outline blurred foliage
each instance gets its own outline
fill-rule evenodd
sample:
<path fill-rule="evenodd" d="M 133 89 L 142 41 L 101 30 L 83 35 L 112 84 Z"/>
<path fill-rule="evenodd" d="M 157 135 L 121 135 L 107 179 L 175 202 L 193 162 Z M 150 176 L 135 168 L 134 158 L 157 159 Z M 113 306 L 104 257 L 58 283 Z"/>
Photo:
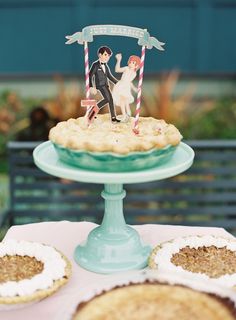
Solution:
<path fill-rule="evenodd" d="M 34 98 L 26 98 L 20 97 L 17 93 L 7 90 L 0 93 L 0 159 L 3 159 L 6 153 L 6 147 L 7 141 L 17 139 L 20 132 L 29 130 L 31 125 L 30 117 L 31 111 L 35 109 L 39 106 L 43 106 L 50 118 L 55 122 L 66 120 L 71 117 L 77 117 L 83 114 L 85 112 L 80 107 L 80 102 L 82 98 L 79 86 L 74 84 L 67 88 L 62 78 L 57 76 L 55 79 L 58 88 L 56 96 L 52 98 L 46 98 L 42 99 Z M 5 165 L 1 160 L 0 171 Z"/>
<path fill-rule="evenodd" d="M 18 95 L 14 92 L 7 90 L 0 93 L 0 156 L 5 155 L 6 149 L 6 145 L 7 141 L 14 138 L 17 133 L 25 128 L 29 125 L 29 118 L 28 116 L 34 105 L 40 103 L 39 99 L 28 98 L 23 99 Z"/>
<path fill-rule="evenodd" d="M 207 110 L 203 109 L 190 115 L 187 121 L 180 128 L 183 134 L 186 139 L 236 139 L 236 126 L 235 128 L 236 120 L 236 98 L 227 98 L 222 98 L 213 104 L 210 110 L 206 109 Z"/>
<path fill-rule="evenodd" d="M 152 116 L 156 118 L 163 119 L 169 123 L 173 123 L 181 132 L 185 140 L 186 139 L 236 139 L 236 130 L 235 126 L 236 120 L 236 97 L 223 97 L 217 100 L 213 98 L 211 99 L 206 97 L 200 99 L 195 97 L 196 85 L 192 84 L 186 87 L 180 96 L 176 97 L 174 95 L 174 90 L 178 82 L 180 75 L 179 71 L 173 71 L 162 75 L 160 81 L 156 86 L 156 93 L 154 96 L 144 95 L 142 99 L 142 115 L 147 116 Z"/>

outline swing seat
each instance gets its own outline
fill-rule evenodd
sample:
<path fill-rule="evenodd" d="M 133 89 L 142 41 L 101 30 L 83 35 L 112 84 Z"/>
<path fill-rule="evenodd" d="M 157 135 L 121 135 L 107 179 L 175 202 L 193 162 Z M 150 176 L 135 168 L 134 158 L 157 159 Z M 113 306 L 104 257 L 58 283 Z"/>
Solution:
<path fill-rule="evenodd" d="M 97 102 L 95 101 L 97 100 L 91 99 L 84 99 L 86 100 L 81 100 L 81 107 L 86 107 L 95 106 Z"/>

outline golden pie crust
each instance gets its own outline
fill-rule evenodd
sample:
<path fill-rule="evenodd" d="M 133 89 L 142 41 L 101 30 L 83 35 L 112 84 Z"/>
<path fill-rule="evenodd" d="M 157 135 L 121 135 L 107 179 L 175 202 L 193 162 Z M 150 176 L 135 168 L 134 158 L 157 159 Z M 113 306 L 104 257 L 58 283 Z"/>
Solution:
<path fill-rule="evenodd" d="M 0 258 L 0 265 L 5 266 L 5 274 L 1 276 L 2 281 L 0 281 L 0 284 L 9 281 L 17 281 L 25 279 L 29 279 L 33 276 L 40 273 L 43 269 L 43 263 L 37 260 L 34 257 L 13 255 L 11 256 L 8 255 Z M 13 305 L 29 303 L 41 300 L 51 295 L 57 291 L 61 287 L 67 283 L 71 275 L 72 270 L 70 261 L 59 251 L 54 249 L 60 253 L 61 257 L 66 263 L 65 271 L 65 275 L 61 278 L 54 281 L 52 286 L 46 289 L 40 289 L 29 295 L 9 297 L 4 296 L 0 296 L 0 304 L 9 305 Z M 13 266 L 16 261 L 20 262 L 19 266 L 21 269 Z M 9 262 L 9 268 L 11 273 L 7 275 L 7 262 Z M 26 265 L 26 269 L 24 263 L 30 263 L 30 265 Z M 27 272 L 27 267 L 29 268 Z"/>
<path fill-rule="evenodd" d="M 107 113 L 103 115 L 97 115 L 97 119 L 88 127 L 86 117 L 80 117 L 76 119 L 71 119 L 59 123 L 49 131 L 49 138 L 52 142 L 69 149 L 96 152 L 111 152 L 119 154 L 127 154 L 131 152 L 138 152 L 147 151 L 156 148 L 161 149 L 169 145 L 175 146 L 179 144 L 182 138 L 181 134 L 175 126 L 171 124 L 167 124 L 164 120 L 160 120 L 149 117 L 139 117 L 139 134 L 136 136 L 132 130 L 134 118 L 131 118 L 131 121 L 127 123 L 121 123 L 115 124 L 111 123 L 110 117 Z"/>
<path fill-rule="evenodd" d="M 123 319 L 132 320 L 174 320 L 178 319 L 195 320 L 231 320 L 235 319 L 235 309 L 234 305 L 230 300 L 218 298 L 214 296 L 182 286 L 156 283 L 145 283 L 143 284 L 133 284 L 126 286 L 116 288 L 102 294 L 85 303 L 80 304 L 77 309 L 72 318 L 74 320 L 119 320 Z"/>

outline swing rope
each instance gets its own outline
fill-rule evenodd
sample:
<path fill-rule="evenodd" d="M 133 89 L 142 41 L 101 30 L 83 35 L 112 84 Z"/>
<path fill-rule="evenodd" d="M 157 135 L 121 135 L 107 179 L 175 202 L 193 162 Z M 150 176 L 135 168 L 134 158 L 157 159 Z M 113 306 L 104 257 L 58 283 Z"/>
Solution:
<path fill-rule="evenodd" d="M 137 98 L 136 103 L 136 107 L 134 123 L 133 130 L 134 133 L 137 134 L 139 133 L 138 125 L 140 113 L 141 107 L 141 99 L 142 87 L 144 71 L 144 69 L 145 53 L 146 47 L 145 46 L 142 46 L 141 57 L 141 63 L 139 75 L 138 90 Z"/>

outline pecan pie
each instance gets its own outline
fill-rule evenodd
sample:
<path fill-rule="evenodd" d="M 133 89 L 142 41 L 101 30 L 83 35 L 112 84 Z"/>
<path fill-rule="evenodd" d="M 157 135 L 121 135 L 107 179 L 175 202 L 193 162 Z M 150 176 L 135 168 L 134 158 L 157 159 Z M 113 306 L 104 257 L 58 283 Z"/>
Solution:
<path fill-rule="evenodd" d="M 174 240 L 163 243 L 157 246 L 152 253 L 149 260 L 149 267 L 160 270 L 165 270 L 171 272 L 175 272 L 184 277 L 190 275 L 197 280 L 207 280 L 218 283 L 225 286 L 232 287 L 236 285 L 236 241 L 233 239 L 229 239 L 208 235 L 204 236 L 192 236 L 174 239 Z"/>
<path fill-rule="evenodd" d="M 0 243 L 0 310 L 5 310 L 19 307 L 42 299 L 54 293 L 55 292 L 68 281 L 71 273 L 71 267 L 70 263 L 64 255 L 52 247 L 38 243 L 25 241 L 7 240 Z"/>

